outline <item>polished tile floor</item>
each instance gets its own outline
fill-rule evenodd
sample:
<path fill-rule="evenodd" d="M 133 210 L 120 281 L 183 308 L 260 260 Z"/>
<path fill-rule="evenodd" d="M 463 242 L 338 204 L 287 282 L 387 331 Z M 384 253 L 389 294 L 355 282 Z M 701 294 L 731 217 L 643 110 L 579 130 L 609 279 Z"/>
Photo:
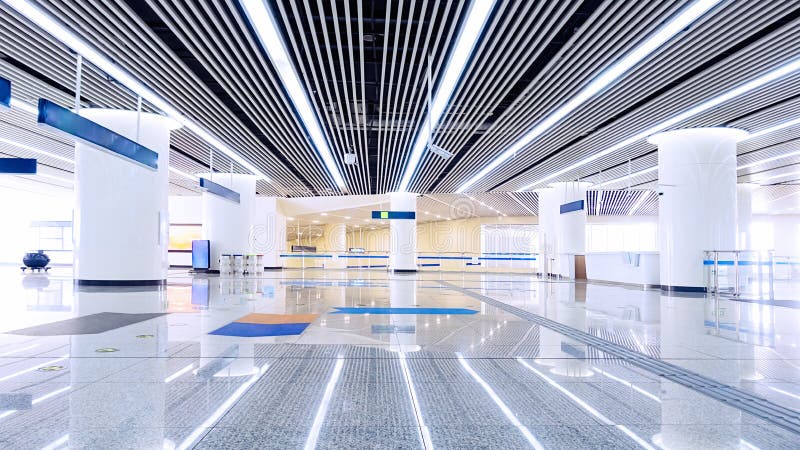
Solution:
<path fill-rule="evenodd" d="M 423 272 L 416 275 L 394 275 L 381 271 L 288 271 L 267 273 L 258 278 L 193 277 L 185 271 L 172 271 L 166 289 L 102 288 L 74 289 L 69 269 L 56 269 L 47 275 L 22 275 L 12 267 L 0 267 L 0 448 L 96 448 L 100 449 L 229 448 L 633 448 L 798 448 L 800 440 L 800 310 L 794 301 L 753 302 L 692 296 L 666 296 L 659 292 L 596 284 L 546 282 L 527 275 Z M 675 375 L 686 371 L 701 377 L 691 383 Z M 620 349 L 635 353 L 621 358 Z"/>

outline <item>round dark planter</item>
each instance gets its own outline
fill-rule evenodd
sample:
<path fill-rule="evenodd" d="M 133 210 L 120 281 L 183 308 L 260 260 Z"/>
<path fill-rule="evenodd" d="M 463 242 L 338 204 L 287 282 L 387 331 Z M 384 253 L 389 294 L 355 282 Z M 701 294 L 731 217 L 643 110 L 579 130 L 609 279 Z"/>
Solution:
<path fill-rule="evenodd" d="M 37 252 L 33 253 L 26 253 L 23 259 L 24 266 L 34 269 L 38 269 L 46 267 L 49 262 L 50 262 L 50 258 L 41 250 Z"/>

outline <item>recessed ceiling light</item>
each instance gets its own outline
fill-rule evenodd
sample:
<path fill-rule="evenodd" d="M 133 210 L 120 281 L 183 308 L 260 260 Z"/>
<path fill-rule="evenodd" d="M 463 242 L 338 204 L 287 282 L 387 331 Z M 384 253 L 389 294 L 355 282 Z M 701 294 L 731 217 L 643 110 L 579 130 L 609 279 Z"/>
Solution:
<path fill-rule="evenodd" d="M 457 192 L 463 192 L 521 150 L 528 146 L 544 133 L 568 116 L 576 109 L 620 79 L 623 75 L 683 30 L 713 7 L 718 4 L 720 0 L 698 0 L 671 19 L 635 48 L 609 67 L 602 70 L 593 80 L 574 96 L 536 124 L 531 130 L 527 132 L 482 169 L 474 176 L 458 188 Z"/>
<path fill-rule="evenodd" d="M 348 216 L 343 217 L 347 220 L 352 219 L 350 218 L 352 217 Z"/>
<path fill-rule="evenodd" d="M 321 221 L 317 220 L 314 220 L 311 222 L 315 223 L 319 223 Z"/>
<path fill-rule="evenodd" d="M 287 217 L 286 219 L 290 221 L 296 220 L 292 217 Z"/>
<path fill-rule="evenodd" d="M 329 214 L 324 212 L 323 212 L 322 211 L 321 216 L 326 216 Z"/>
<path fill-rule="evenodd" d="M 430 111 L 424 122 L 419 129 L 414 141 L 408 163 L 404 171 L 399 187 L 399 192 L 406 192 L 419 164 L 423 153 L 428 144 L 430 131 L 438 125 L 464 70 L 467 66 L 471 55 L 483 31 L 485 25 L 495 5 L 495 0 L 473 0 L 470 4 L 468 11 L 442 75 L 438 87 L 431 100 Z"/>

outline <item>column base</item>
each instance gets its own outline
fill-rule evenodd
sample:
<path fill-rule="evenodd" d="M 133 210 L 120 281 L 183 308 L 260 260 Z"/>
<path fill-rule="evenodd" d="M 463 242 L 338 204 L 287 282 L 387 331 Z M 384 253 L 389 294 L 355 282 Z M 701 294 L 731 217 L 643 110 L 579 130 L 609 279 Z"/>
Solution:
<path fill-rule="evenodd" d="M 416 269 L 393 269 L 391 270 L 395 273 L 416 273 L 419 271 Z"/>
<path fill-rule="evenodd" d="M 264 267 L 264 270 L 274 271 L 279 270 L 283 270 L 283 267 L 281 266 L 276 266 L 272 267 Z"/>
<path fill-rule="evenodd" d="M 707 293 L 707 287 L 681 286 L 677 286 L 661 285 L 660 287 L 662 291 L 675 292 L 680 292 L 701 293 Z"/>
<path fill-rule="evenodd" d="M 167 284 L 167 279 L 157 280 L 92 280 L 76 279 L 74 283 L 79 286 L 117 286 L 121 287 L 140 286 L 162 286 Z"/>

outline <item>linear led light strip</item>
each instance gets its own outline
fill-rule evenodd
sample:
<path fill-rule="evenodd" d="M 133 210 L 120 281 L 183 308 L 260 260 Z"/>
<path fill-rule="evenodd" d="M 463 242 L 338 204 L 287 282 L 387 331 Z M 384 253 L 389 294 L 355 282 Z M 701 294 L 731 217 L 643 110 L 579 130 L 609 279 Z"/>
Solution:
<path fill-rule="evenodd" d="M 641 195 L 639 197 L 627 214 L 628 216 L 632 216 L 642 205 L 646 200 L 649 197 L 650 191 L 642 191 Z"/>
<path fill-rule="evenodd" d="M 310 138 L 323 160 L 330 174 L 339 188 L 347 187 L 337 166 L 312 105 L 290 58 L 279 30 L 274 16 L 263 0 L 240 0 L 241 5 L 267 54 L 274 65 L 281 81 Z"/>
<path fill-rule="evenodd" d="M 326 386 L 324 393 L 313 422 L 311 430 L 309 432 L 304 448 L 307 450 L 315 450 L 319 436 L 334 390 L 340 376 L 344 362 L 342 356 L 338 357 L 330 378 Z"/>
<path fill-rule="evenodd" d="M 421 412 L 421 408 L 418 401 L 416 392 L 406 360 L 406 356 L 404 352 L 399 352 L 399 360 L 404 377 L 406 381 L 413 410 L 419 427 L 423 446 L 426 450 L 433 448 L 432 442 L 429 430 L 425 424 Z"/>
<path fill-rule="evenodd" d="M 544 380 L 549 384 L 565 395 L 582 408 L 594 416 L 602 422 L 607 425 L 616 427 L 642 447 L 649 450 L 654 450 L 656 449 L 643 439 L 634 433 L 626 426 L 615 423 L 571 392 L 555 381 L 526 362 L 521 358 L 517 358 L 518 362 Z"/>
<path fill-rule="evenodd" d="M 420 162 L 423 153 L 428 144 L 431 130 L 437 127 L 477 43 L 495 4 L 495 0 L 472 0 L 467 13 L 467 17 L 462 26 L 450 57 L 444 70 L 444 74 L 430 105 L 430 111 L 415 138 L 409 160 L 402 177 L 399 187 L 399 192 L 406 192 Z"/>
<path fill-rule="evenodd" d="M 2 0 L 26 18 L 69 48 L 89 61 L 108 75 L 178 122 L 197 135 L 203 140 L 264 180 L 271 181 L 268 177 L 253 165 L 239 155 L 199 124 L 186 117 L 159 95 L 150 89 L 128 72 L 115 64 L 108 58 L 44 11 L 27 0 Z M 30 112 L 29 105 L 20 106 L 21 102 L 13 101 L 11 105 Z"/>
<path fill-rule="evenodd" d="M 519 421 L 515 415 L 489 385 L 486 381 L 481 378 L 471 367 L 460 353 L 456 353 L 458 359 L 461 365 L 468 373 L 484 390 L 500 409 L 506 417 L 514 426 L 518 428 L 525 438 L 535 450 L 544 450 L 544 446 L 538 441 L 528 428 Z"/>
<path fill-rule="evenodd" d="M 652 166 L 652 167 L 610 180 L 597 184 L 593 187 L 600 187 L 621 182 L 629 178 L 633 178 L 642 175 L 653 172 L 658 170 L 658 166 Z M 737 166 L 737 170 L 748 168 L 775 161 L 791 157 L 800 155 L 800 150 L 764 159 L 755 162 Z M 775 127 L 776 129 L 785 128 L 785 125 L 779 128 Z M 755 181 L 761 181 L 760 179 Z"/>
<path fill-rule="evenodd" d="M 790 62 L 721 94 L 645 130 L 611 147 L 555 172 L 520 189 L 517 191 L 526 191 L 536 186 L 573 170 L 581 166 L 608 155 L 686 120 L 720 105 L 721 104 L 788 75 L 800 69 L 800 58 Z"/>
<path fill-rule="evenodd" d="M 592 369 L 601 374 L 628 387 L 658 403 L 662 403 L 661 399 L 653 394 L 635 385 L 628 381 L 615 376 L 598 368 L 593 366 Z M 758 449 L 758 448 L 744 439 L 740 439 L 741 445 L 748 449 Z M 774 387 L 769 389 L 777 390 Z M 796 397 L 800 400 L 800 395 Z M 664 447 L 658 444 L 660 448 Z"/>
<path fill-rule="evenodd" d="M 521 150 L 530 144 L 544 133 L 569 115 L 584 103 L 613 84 L 627 72 L 720 2 L 720 0 L 698 0 L 660 28 L 646 40 L 595 78 L 577 94 L 546 117 L 492 161 L 477 174 L 461 186 L 456 192 L 463 192 Z"/>
<path fill-rule="evenodd" d="M 749 140 L 793 126 L 800 124 L 800 118 L 797 118 L 750 134 L 738 142 L 743 142 Z M 748 168 L 760 165 L 765 163 L 800 155 L 800 150 L 764 159 L 743 165 L 737 166 L 737 170 Z M 658 166 L 654 166 L 617 178 L 600 183 L 594 186 L 599 187 L 623 181 L 627 179 L 643 175 L 658 170 Z"/>
<path fill-rule="evenodd" d="M 195 441 L 208 431 L 206 430 L 211 427 L 221 418 L 248 389 L 264 375 L 269 366 L 268 364 L 264 364 L 260 369 L 234 391 L 229 398 L 222 403 L 205 421 L 192 431 L 192 433 L 176 448 L 179 450 L 185 450 L 192 447 Z"/>
<path fill-rule="evenodd" d="M 60 155 L 33 147 L 23 143 L 0 137 L 0 142 L 20 148 L 29 151 L 47 156 L 70 164 L 74 164 L 73 160 Z M 168 167 L 169 171 L 184 177 L 196 181 L 200 179 L 196 176 L 180 170 L 173 167 Z M 73 181 L 68 179 L 45 174 L 37 173 L 38 176 L 44 176 L 68 182 L 72 182 Z M 17 107 L 13 102 L 12 102 L 13 107 Z M 35 110 L 31 113 L 36 114 Z M 20 103 L 26 105 L 25 103 L 19 102 Z"/>
<path fill-rule="evenodd" d="M 43 395 L 32 400 L 31 404 L 35 405 L 41 402 L 58 395 L 71 389 L 71 386 L 65 386 L 67 387 L 61 388 Z M 0 414 L 0 419 L 7 417 L 19 411 L 20 410 L 9 410 Z"/>

